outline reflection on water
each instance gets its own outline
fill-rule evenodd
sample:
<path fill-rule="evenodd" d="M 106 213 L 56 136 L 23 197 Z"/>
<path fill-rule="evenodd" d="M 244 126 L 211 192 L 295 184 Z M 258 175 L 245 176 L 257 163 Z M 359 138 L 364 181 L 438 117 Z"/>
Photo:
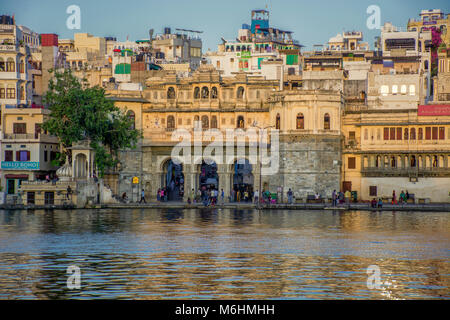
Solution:
<path fill-rule="evenodd" d="M 352 212 L 275 210 L 271 211 L 206 209 L 200 210 L 166 210 L 148 209 L 122 210 L 30 211 L 0 211 L 0 299 L 132 298 L 139 299 L 342 299 L 391 299 L 450 298 L 450 213 L 392 212 Z M 66 269 L 70 264 L 81 267 L 82 279 L 80 290 L 69 290 L 66 285 L 67 278 Z M 378 265 L 381 270 L 382 289 L 368 290 L 366 269 L 370 265 Z"/>

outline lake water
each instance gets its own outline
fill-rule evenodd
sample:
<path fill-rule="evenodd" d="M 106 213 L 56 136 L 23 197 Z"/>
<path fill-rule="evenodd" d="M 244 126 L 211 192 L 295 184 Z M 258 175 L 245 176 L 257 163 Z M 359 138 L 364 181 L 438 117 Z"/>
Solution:
<path fill-rule="evenodd" d="M 351 212 L 275 210 L 270 211 L 214 209 L 171 210 L 151 209 L 0 211 L 0 299 L 90 299 L 94 298 L 133 299 L 432 299 L 450 299 L 450 213 L 428 212 L 377 212 L 355 211 Z M 81 273 L 81 288 L 70 290 L 67 286 L 67 268 L 72 265 L 79 266 Z M 381 287 L 369 290 L 367 268 L 372 265 L 379 266 Z"/>

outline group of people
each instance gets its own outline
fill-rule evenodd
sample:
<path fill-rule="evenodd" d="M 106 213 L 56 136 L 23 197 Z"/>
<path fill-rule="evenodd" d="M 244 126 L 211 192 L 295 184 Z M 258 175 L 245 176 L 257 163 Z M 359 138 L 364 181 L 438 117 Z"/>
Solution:
<path fill-rule="evenodd" d="M 406 193 L 402 190 L 400 194 L 399 200 L 400 204 L 405 203 L 407 203 L 410 198 L 410 195 L 407 189 L 406 192 Z M 391 205 L 392 204 L 398 204 L 397 200 L 397 196 L 396 195 L 395 190 L 393 190 L 392 197 Z"/>
<path fill-rule="evenodd" d="M 335 189 L 332 194 L 332 204 L 333 206 L 337 206 L 338 204 L 342 204 L 344 203 L 349 204 L 350 202 L 351 196 L 352 196 L 350 191 L 348 190 L 345 191 L 345 193 L 341 191 L 337 192 Z"/>
<path fill-rule="evenodd" d="M 253 202 L 254 196 L 254 195 L 248 187 L 244 187 L 246 188 L 235 188 L 231 190 L 230 198 L 230 202 Z"/>
<path fill-rule="evenodd" d="M 220 200 L 223 205 L 224 201 L 224 197 L 225 195 L 223 189 L 221 189 L 220 194 L 219 196 L 219 191 L 214 187 L 208 187 L 204 186 L 200 188 L 198 188 L 197 193 L 193 188 L 187 200 L 188 204 L 195 203 L 203 203 L 205 207 L 206 206 L 214 206 L 218 203 L 219 197 L 220 195 Z"/>

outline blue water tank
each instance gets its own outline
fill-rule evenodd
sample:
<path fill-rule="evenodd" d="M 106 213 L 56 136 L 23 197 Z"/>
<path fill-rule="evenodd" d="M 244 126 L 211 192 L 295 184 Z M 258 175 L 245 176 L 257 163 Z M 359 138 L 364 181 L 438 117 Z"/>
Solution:
<path fill-rule="evenodd" d="M 250 30 L 248 29 L 250 29 L 250 25 L 248 24 L 242 24 L 242 29 Z"/>

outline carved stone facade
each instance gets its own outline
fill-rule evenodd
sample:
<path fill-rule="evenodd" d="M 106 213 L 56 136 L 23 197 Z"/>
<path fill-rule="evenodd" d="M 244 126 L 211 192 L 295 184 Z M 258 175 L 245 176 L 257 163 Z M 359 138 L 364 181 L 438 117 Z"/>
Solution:
<path fill-rule="evenodd" d="M 108 93 L 120 108 L 126 109 L 135 120 L 135 127 L 143 131 L 143 138 L 137 149 L 123 152 L 121 156 L 121 167 L 118 174 L 117 194 L 126 194 L 137 202 L 141 189 L 145 190 L 148 199 L 155 200 L 158 189 L 167 186 L 167 175 L 173 149 L 181 140 L 177 135 L 181 130 L 188 135 L 189 151 L 194 152 L 194 142 L 200 141 L 196 134 L 206 133 L 208 129 L 217 129 L 217 133 L 223 137 L 225 143 L 230 141 L 226 134 L 227 130 L 241 129 L 245 134 L 258 128 L 270 128 L 268 140 L 263 141 L 262 146 L 273 147 L 269 142 L 274 136 L 272 129 L 279 129 L 279 170 L 273 175 L 262 175 L 261 188 L 275 192 L 281 186 L 285 194 L 290 187 L 297 198 L 304 198 L 317 192 L 326 197 L 339 187 L 340 175 L 340 116 L 343 101 L 341 92 L 328 90 L 278 90 L 279 82 L 240 74 L 233 77 L 222 77 L 212 66 L 202 65 L 190 78 L 177 78 L 175 74 L 148 78 L 144 91 L 109 91 Z M 237 164 L 247 168 L 245 181 L 251 191 L 259 190 L 260 180 L 260 159 L 248 155 L 260 145 L 259 136 L 250 136 L 243 145 L 243 149 L 239 149 L 237 142 L 233 148 L 224 149 L 223 161 L 216 161 L 218 183 L 216 187 L 228 197 L 236 186 Z M 183 200 L 187 200 L 192 191 L 201 187 L 202 159 L 196 157 L 181 167 L 184 192 Z M 212 139 L 204 136 L 199 148 L 205 159 L 217 160 L 213 154 L 204 156 Z M 139 184 L 132 184 L 132 177 L 139 177 Z"/>

